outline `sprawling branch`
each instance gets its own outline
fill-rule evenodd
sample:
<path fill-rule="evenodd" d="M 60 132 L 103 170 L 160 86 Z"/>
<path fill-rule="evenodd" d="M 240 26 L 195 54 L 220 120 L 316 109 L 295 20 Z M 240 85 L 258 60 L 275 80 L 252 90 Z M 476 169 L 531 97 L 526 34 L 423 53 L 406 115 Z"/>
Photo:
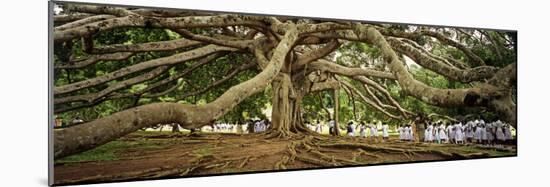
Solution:
<path fill-rule="evenodd" d="M 77 27 L 57 32 L 54 33 L 54 42 L 61 42 L 84 36 L 88 36 L 99 32 L 109 30 L 120 27 L 144 27 L 167 28 L 177 29 L 182 28 L 192 28 L 215 27 L 222 27 L 239 25 L 257 27 L 265 27 L 263 23 L 255 20 L 255 18 L 249 16 L 231 15 L 203 16 L 165 18 L 153 17 L 145 17 L 137 15 L 129 15 L 131 16 L 120 17 L 87 24 Z"/>
<path fill-rule="evenodd" d="M 196 49 L 180 53 L 170 56 L 162 58 L 155 59 L 126 67 L 120 69 L 102 76 L 89 79 L 82 81 L 60 86 L 54 88 L 54 95 L 73 92 L 79 90 L 90 87 L 110 81 L 127 75 L 147 69 L 160 66 L 171 65 L 202 57 L 203 56 L 222 51 L 236 51 L 232 48 L 222 47 L 213 45 L 210 45 Z"/>
<path fill-rule="evenodd" d="M 60 104 L 74 102 L 78 101 L 82 101 L 90 103 L 95 102 L 99 99 L 106 96 L 111 93 L 118 90 L 129 87 L 133 85 L 138 84 L 151 79 L 167 71 L 170 68 L 167 66 L 158 67 L 151 71 L 143 74 L 123 81 L 117 82 L 111 85 L 107 88 L 100 91 L 100 92 L 83 95 L 70 96 L 61 98 L 54 98 L 54 104 Z"/>
<path fill-rule="evenodd" d="M 180 49 L 196 46 L 203 43 L 201 42 L 190 40 L 184 38 L 182 39 L 178 39 L 166 41 L 154 42 L 143 43 L 135 44 L 117 44 L 105 46 L 95 47 L 97 48 L 92 49 L 92 53 L 105 53 L 128 52 L 147 52 L 164 51 L 168 51 Z"/>
<path fill-rule="evenodd" d="M 441 89 L 430 87 L 419 81 L 415 80 L 405 67 L 400 59 L 390 46 L 381 33 L 377 29 L 363 25 L 355 25 L 355 31 L 360 39 L 372 44 L 378 46 L 382 53 L 383 57 L 394 74 L 403 90 L 407 93 L 429 104 L 440 106 L 482 106 L 489 100 L 497 95 L 502 95 L 498 88 L 488 85 L 464 89 Z"/>
<path fill-rule="evenodd" d="M 364 96 L 363 94 L 352 85 L 344 81 L 341 81 L 342 85 L 346 87 L 351 91 L 352 91 L 354 96 L 358 96 L 363 102 L 371 106 L 375 109 L 392 118 L 399 119 L 401 119 L 401 117 L 394 115 L 390 113 L 373 101 Z"/>
<path fill-rule="evenodd" d="M 487 66 L 479 66 L 474 68 L 462 70 L 455 67 L 449 65 L 437 59 L 433 58 L 410 45 L 395 38 L 387 38 L 388 43 L 395 49 L 400 52 L 408 56 L 419 65 L 435 72 L 451 79 L 452 80 L 458 81 L 466 83 L 474 81 L 478 81 L 484 79 L 492 77 L 497 70 L 497 67 Z"/>
<path fill-rule="evenodd" d="M 118 53 L 102 54 L 93 55 L 83 58 L 85 59 L 74 60 L 67 63 L 61 64 L 55 66 L 55 69 L 76 69 L 85 67 L 93 64 L 99 62 L 97 61 L 118 60 L 125 60 L 132 56 L 135 53 L 129 52 L 122 52 Z"/>
<path fill-rule="evenodd" d="M 234 70 L 227 74 L 222 78 L 217 80 L 213 82 L 207 86 L 201 89 L 186 93 L 180 96 L 178 96 L 176 100 L 182 100 L 188 97 L 201 94 L 231 79 L 241 72 L 249 69 L 256 66 L 256 64 L 252 63 L 248 63 L 234 69 Z"/>
<path fill-rule="evenodd" d="M 392 73 L 379 71 L 371 69 L 363 68 L 351 68 L 344 66 L 323 59 L 319 59 L 309 64 L 308 68 L 324 71 L 333 73 L 341 75 L 349 76 L 351 77 L 359 75 L 379 78 L 390 79 L 392 80 L 396 78 Z"/>
<path fill-rule="evenodd" d="M 54 28 L 54 32 L 57 32 L 81 26 L 87 24 L 91 23 L 105 20 L 115 18 L 115 16 L 111 15 L 94 15 L 96 16 L 92 16 L 88 17 L 72 22 L 61 25 Z"/>
<path fill-rule="evenodd" d="M 391 29 L 382 28 L 378 28 L 378 31 L 382 34 L 387 36 L 391 36 L 403 38 L 407 38 L 413 40 L 415 40 L 421 36 L 426 35 L 435 38 L 444 44 L 452 46 L 462 51 L 476 66 L 484 66 L 485 62 L 478 56 L 474 53 L 467 47 L 437 32 L 429 30 L 424 29 L 416 32 L 407 32 Z"/>
<path fill-rule="evenodd" d="M 311 50 L 304 53 L 298 57 L 297 61 L 293 64 L 292 65 L 292 69 L 298 69 L 303 66 L 309 63 L 318 59 L 322 58 L 331 53 L 335 50 L 340 46 L 338 40 L 331 40 L 331 42 L 330 42 L 323 47 L 316 50 Z"/>

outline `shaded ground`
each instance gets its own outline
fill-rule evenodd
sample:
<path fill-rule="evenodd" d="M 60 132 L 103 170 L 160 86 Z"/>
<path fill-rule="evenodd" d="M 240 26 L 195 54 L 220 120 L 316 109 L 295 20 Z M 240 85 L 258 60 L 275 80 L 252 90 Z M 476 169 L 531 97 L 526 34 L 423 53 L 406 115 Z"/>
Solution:
<path fill-rule="evenodd" d="M 289 139 L 272 139 L 266 140 L 262 135 L 214 134 L 205 133 L 198 136 L 190 136 L 184 133 L 176 134 L 165 132 L 136 132 L 92 150 L 55 161 L 54 174 L 55 184 L 89 183 L 135 179 L 148 179 L 166 177 L 207 175 L 212 174 L 291 169 L 329 167 L 333 166 L 366 165 L 418 161 L 444 160 L 507 156 L 512 156 L 517 154 L 515 146 L 508 146 L 504 148 L 487 148 L 474 145 L 465 145 L 461 146 L 446 144 L 433 144 L 402 142 L 394 140 L 383 142 L 357 138 L 342 137 L 336 138 L 325 136 L 316 137 L 308 136 Z"/>

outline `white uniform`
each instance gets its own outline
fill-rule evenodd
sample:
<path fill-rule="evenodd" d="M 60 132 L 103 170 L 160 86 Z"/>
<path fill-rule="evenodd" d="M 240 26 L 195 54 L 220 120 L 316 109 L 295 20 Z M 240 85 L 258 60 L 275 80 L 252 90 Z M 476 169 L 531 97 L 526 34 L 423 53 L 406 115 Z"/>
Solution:
<path fill-rule="evenodd" d="M 490 124 L 487 124 L 486 128 L 487 140 L 491 141 L 495 139 L 493 130 L 494 124 L 492 123 L 488 123 Z"/>
<path fill-rule="evenodd" d="M 434 140 L 436 141 L 440 141 L 441 139 L 439 131 L 439 127 L 438 129 L 437 125 L 434 129 L 434 133 L 435 135 Z"/>
<path fill-rule="evenodd" d="M 354 124 L 350 124 L 348 128 L 349 128 L 348 131 L 348 136 L 352 136 L 352 138 L 355 134 L 355 128 Z"/>
<path fill-rule="evenodd" d="M 458 141 L 463 141 L 464 137 L 463 136 L 463 131 L 462 124 L 460 123 L 458 123 L 454 125 L 455 140 Z"/>
<path fill-rule="evenodd" d="M 370 127 L 370 134 L 371 132 L 370 136 L 378 137 L 376 136 L 378 136 L 377 129 L 375 124 L 371 124 Z"/>
<path fill-rule="evenodd" d="M 449 136 L 449 140 L 455 140 L 455 135 L 453 129 L 454 125 L 451 124 L 447 126 L 447 129 L 446 129 Z"/>
<path fill-rule="evenodd" d="M 432 141 L 434 140 L 433 133 L 433 127 L 432 125 L 428 125 L 428 128 L 427 126 L 425 137 L 426 137 L 426 141 Z"/>
<path fill-rule="evenodd" d="M 322 131 L 322 128 L 321 123 L 317 123 L 316 126 L 316 127 L 315 131 L 319 133 L 323 132 Z"/>
<path fill-rule="evenodd" d="M 478 123 L 475 128 L 474 139 L 480 141 L 482 140 L 482 128 Z"/>
<path fill-rule="evenodd" d="M 448 140 L 448 137 L 445 131 L 445 127 L 443 124 L 439 126 L 439 133 L 440 139 L 444 141 L 444 140 Z"/>
<path fill-rule="evenodd" d="M 404 127 L 403 129 L 404 135 L 404 140 L 409 140 L 410 135 L 410 131 L 409 131 L 408 127 Z"/>
<path fill-rule="evenodd" d="M 383 132 L 382 136 L 385 137 L 389 137 L 388 128 L 390 127 L 386 124 L 385 123 L 382 127 L 382 134 Z"/>
<path fill-rule="evenodd" d="M 399 127 L 397 130 L 399 134 L 399 138 L 400 140 L 404 140 L 404 128 L 403 127 Z"/>
<path fill-rule="evenodd" d="M 474 132 L 473 128 L 474 124 L 472 121 L 470 121 L 466 124 L 465 129 L 465 137 L 468 138 L 472 138 L 473 140 L 474 136 Z"/>
<path fill-rule="evenodd" d="M 361 125 L 359 126 L 360 130 L 360 137 L 365 137 L 366 135 L 366 126 L 365 125 Z"/>

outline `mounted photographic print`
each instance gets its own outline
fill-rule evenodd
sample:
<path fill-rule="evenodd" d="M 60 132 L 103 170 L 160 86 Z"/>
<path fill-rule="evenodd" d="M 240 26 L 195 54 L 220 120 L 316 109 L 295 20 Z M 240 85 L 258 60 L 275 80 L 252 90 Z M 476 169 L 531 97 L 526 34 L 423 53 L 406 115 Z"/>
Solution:
<path fill-rule="evenodd" d="M 517 156 L 517 31 L 333 19 L 174 9 L 52 1 L 50 5 L 50 65 L 50 185 L 81 184 L 280 171 L 409 163 Z"/>

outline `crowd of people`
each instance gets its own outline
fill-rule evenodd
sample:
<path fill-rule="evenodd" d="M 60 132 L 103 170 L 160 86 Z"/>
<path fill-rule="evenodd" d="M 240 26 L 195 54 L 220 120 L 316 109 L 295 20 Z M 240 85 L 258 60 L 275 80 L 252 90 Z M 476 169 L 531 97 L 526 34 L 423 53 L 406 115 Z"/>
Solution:
<path fill-rule="evenodd" d="M 512 142 L 514 138 L 512 133 L 513 129 L 510 124 L 498 120 L 490 122 L 485 122 L 482 118 L 465 122 L 457 122 L 453 123 L 442 121 L 428 121 L 424 124 L 418 124 L 416 125 L 424 125 L 424 133 L 423 137 L 419 137 L 419 140 L 429 143 L 435 143 L 440 144 L 444 143 L 457 144 L 463 144 L 472 143 L 484 145 L 499 145 L 508 144 Z M 350 120 L 345 126 L 346 136 L 377 139 L 380 135 L 385 140 L 389 139 L 390 131 L 388 123 L 377 120 L 372 120 L 367 122 L 363 121 L 357 122 Z M 268 119 L 256 119 L 254 120 L 249 120 L 244 124 L 217 123 L 210 126 L 203 127 L 203 130 L 214 132 L 258 133 L 266 131 L 270 127 L 271 123 Z M 398 133 L 399 141 L 415 141 L 415 130 L 411 123 L 398 126 L 394 131 Z M 334 120 L 329 120 L 326 124 L 321 122 L 320 120 L 316 120 L 313 124 L 306 120 L 305 125 L 312 130 L 323 135 L 323 128 L 328 125 L 328 133 L 333 134 L 336 123 Z M 85 123 L 80 117 L 76 117 L 70 121 L 69 125 Z M 60 127 L 65 125 L 61 119 L 56 116 L 54 126 Z"/>
<path fill-rule="evenodd" d="M 438 122 L 428 123 L 425 130 L 424 141 L 426 142 L 459 144 L 472 143 L 487 145 L 505 144 L 513 141 L 512 128 L 510 125 L 499 120 L 487 123 L 482 119 L 478 119 L 474 120 L 470 120 L 464 124 L 460 122 L 452 124 L 448 124 L 440 121 Z"/>

